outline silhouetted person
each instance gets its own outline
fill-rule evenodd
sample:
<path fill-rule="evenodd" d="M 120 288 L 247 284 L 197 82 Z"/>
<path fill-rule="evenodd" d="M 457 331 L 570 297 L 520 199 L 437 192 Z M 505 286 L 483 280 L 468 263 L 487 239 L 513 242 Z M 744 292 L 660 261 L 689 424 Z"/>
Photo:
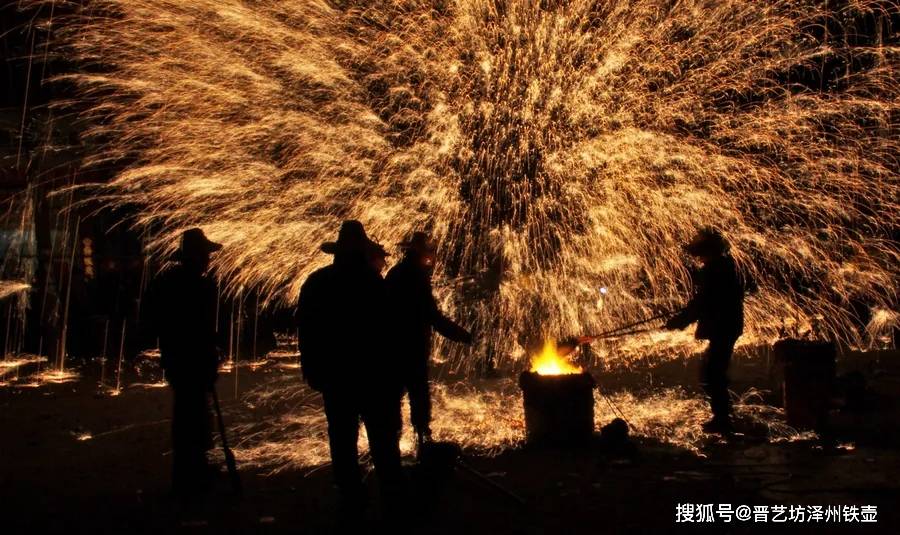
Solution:
<path fill-rule="evenodd" d="M 402 485 L 399 443 L 401 425 L 400 400 L 402 392 L 397 375 L 395 352 L 389 347 L 386 329 L 387 301 L 385 284 L 378 269 L 383 268 L 385 252 L 381 246 L 369 239 L 359 221 L 345 221 L 340 229 L 337 241 L 323 244 L 322 251 L 334 255 L 333 263 L 311 274 L 301 288 L 297 309 L 298 341 L 304 378 L 312 388 L 322 393 L 327 421 L 333 472 L 339 493 L 342 518 L 359 518 L 364 508 L 366 499 L 359 466 L 357 444 L 360 419 L 365 424 L 370 450 L 383 495 L 390 502 Z"/>
<path fill-rule="evenodd" d="M 430 439 L 431 405 L 429 385 L 429 364 L 433 329 L 450 340 L 468 344 L 472 341 L 471 334 L 443 314 L 440 310 L 433 296 L 431 281 L 435 258 L 435 244 L 424 232 L 415 232 L 409 240 L 401 244 L 405 252 L 403 258 L 388 273 L 386 278 L 392 310 L 391 318 L 395 349 L 400 359 L 402 383 L 409 396 L 412 423 L 418 437 L 419 445 Z"/>
<path fill-rule="evenodd" d="M 710 400 L 712 419 L 704 424 L 704 429 L 711 432 L 728 433 L 731 429 L 731 407 L 728 390 L 728 369 L 735 344 L 743 331 L 743 302 L 745 285 L 729 252 L 729 245 L 719 231 L 712 229 L 702 229 L 685 248 L 687 253 L 701 260 L 702 266 L 695 282 L 696 292 L 686 308 L 667 322 L 666 327 L 670 329 L 682 329 L 696 321 L 697 326 L 695 335 L 697 339 L 709 340 L 709 344 L 703 356 L 701 372 L 701 382 Z"/>
<path fill-rule="evenodd" d="M 158 337 L 162 367 L 173 394 L 172 442 L 173 446 L 173 486 L 176 492 L 183 495 L 189 495 L 205 489 L 212 471 L 205 454 L 212 446 L 212 432 L 209 396 L 217 378 L 219 361 L 216 340 L 216 311 L 217 295 L 215 281 L 207 274 L 211 253 L 220 249 L 221 245 L 209 241 L 199 227 L 184 232 L 177 257 L 178 265 L 157 277 L 148 293 L 147 311 L 154 330 Z"/>

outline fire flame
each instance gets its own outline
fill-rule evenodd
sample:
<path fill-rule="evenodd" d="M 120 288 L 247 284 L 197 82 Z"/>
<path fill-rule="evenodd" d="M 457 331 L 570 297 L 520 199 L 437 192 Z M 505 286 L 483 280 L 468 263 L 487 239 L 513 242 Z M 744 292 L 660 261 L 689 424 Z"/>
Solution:
<path fill-rule="evenodd" d="M 541 375 L 561 375 L 582 373 L 583 369 L 571 363 L 557 351 L 557 346 L 554 340 L 547 340 L 541 353 L 533 357 L 531 371 Z"/>

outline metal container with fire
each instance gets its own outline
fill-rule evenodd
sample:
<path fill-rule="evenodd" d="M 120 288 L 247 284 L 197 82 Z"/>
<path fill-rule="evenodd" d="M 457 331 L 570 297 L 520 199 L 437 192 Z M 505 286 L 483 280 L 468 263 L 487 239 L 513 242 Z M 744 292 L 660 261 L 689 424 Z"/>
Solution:
<path fill-rule="evenodd" d="M 593 377 L 578 367 L 572 365 L 557 353 L 556 348 L 552 343 L 548 343 L 541 354 L 533 360 L 531 370 L 521 373 L 519 383 L 523 393 L 526 430 L 526 437 L 529 444 L 557 446 L 585 444 L 591 440 L 594 430 L 594 404 L 593 391 L 595 384 Z"/>

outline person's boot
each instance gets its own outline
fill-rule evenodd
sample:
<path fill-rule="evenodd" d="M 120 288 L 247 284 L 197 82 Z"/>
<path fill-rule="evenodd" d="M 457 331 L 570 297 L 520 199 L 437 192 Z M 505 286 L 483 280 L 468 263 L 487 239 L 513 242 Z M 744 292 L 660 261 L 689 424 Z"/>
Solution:
<path fill-rule="evenodd" d="M 703 431 L 707 433 L 725 435 L 730 434 L 733 430 L 730 418 L 724 417 L 716 417 L 702 424 Z"/>
<path fill-rule="evenodd" d="M 421 460 L 423 448 L 427 447 L 427 444 L 432 441 L 431 429 L 426 428 L 425 429 L 416 431 L 417 440 L 416 441 L 416 455 L 418 460 Z"/>
<path fill-rule="evenodd" d="M 357 531 L 365 524 L 368 497 L 363 487 L 349 492 L 340 492 L 339 494 L 336 524 L 336 529 L 338 533 L 347 533 Z"/>

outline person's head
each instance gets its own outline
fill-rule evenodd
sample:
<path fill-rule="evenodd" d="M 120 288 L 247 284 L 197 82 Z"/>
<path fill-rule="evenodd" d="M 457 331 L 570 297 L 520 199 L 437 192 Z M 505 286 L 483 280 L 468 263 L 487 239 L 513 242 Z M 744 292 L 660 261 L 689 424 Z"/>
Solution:
<path fill-rule="evenodd" d="M 704 227 L 698 231 L 689 243 L 685 246 L 685 250 L 688 254 L 704 263 L 708 262 L 713 259 L 727 254 L 730 248 L 729 244 L 719 230 L 711 227 Z"/>
<path fill-rule="evenodd" d="M 381 274 L 387 266 L 387 258 L 389 255 L 383 246 L 377 243 L 373 242 L 367 249 L 366 259 L 368 263 L 377 273 Z"/>
<path fill-rule="evenodd" d="M 380 273 L 386 264 L 385 259 L 388 255 L 382 246 L 368 237 L 362 224 L 355 220 L 348 220 L 343 222 L 338 233 L 337 241 L 322 244 L 321 251 L 335 256 L 335 262 L 348 262 L 361 261 L 366 263 Z"/>
<path fill-rule="evenodd" d="M 204 274 L 209 268 L 211 253 L 220 250 L 222 246 L 209 240 L 200 228 L 192 228 L 187 230 L 182 234 L 180 247 L 177 256 L 180 263 L 187 268 Z"/>
<path fill-rule="evenodd" d="M 404 250 L 404 256 L 414 261 L 423 269 L 430 272 L 434 267 L 436 256 L 436 244 L 425 232 L 417 231 L 412 234 L 408 239 L 400 243 L 400 247 Z"/>

